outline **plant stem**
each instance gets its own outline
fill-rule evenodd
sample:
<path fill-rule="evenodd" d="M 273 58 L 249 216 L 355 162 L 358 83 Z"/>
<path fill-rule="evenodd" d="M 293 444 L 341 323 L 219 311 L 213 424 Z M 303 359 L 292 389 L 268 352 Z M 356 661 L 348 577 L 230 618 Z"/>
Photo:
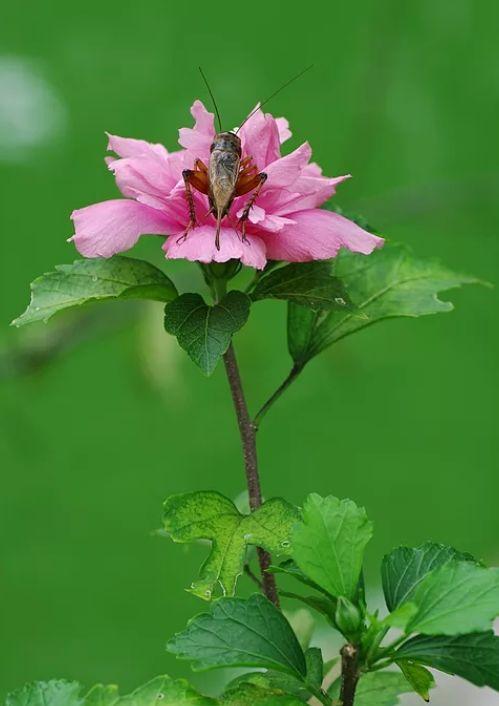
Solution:
<path fill-rule="evenodd" d="M 248 411 L 233 345 L 231 344 L 224 356 L 224 362 L 235 410 L 241 438 L 248 491 L 250 509 L 253 511 L 262 505 L 262 497 L 258 466 L 256 442 L 256 428 L 252 422 Z M 262 577 L 263 591 L 269 600 L 279 607 L 279 599 L 274 575 L 267 572 L 271 562 L 270 554 L 261 548 L 257 548 L 258 558 Z"/>
<path fill-rule="evenodd" d="M 294 365 L 288 375 L 281 384 L 260 409 L 254 418 L 253 423 L 255 430 L 258 430 L 260 424 L 263 418 L 272 406 L 282 395 L 297 377 L 303 368 L 302 366 Z"/>
<path fill-rule="evenodd" d="M 350 644 L 346 644 L 341 650 L 342 665 L 341 680 L 341 686 L 340 699 L 342 706 L 353 706 L 358 681 L 360 676 L 358 666 L 358 648 L 354 645 Z"/>

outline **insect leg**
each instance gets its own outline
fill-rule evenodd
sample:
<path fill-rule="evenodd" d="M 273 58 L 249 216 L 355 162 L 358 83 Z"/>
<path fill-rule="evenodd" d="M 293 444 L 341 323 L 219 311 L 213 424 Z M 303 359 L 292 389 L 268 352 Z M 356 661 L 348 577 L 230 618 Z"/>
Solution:
<path fill-rule="evenodd" d="M 263 172 L 256 175 L 253 180 L 245 185 L 244 187 L 243 193 L 248 193 L 250 190 L 255 189 L 254 190 L 248 201 L 240 218 L 238 223 L 241 227 L 241 233 L 243 241 L 246 240 L 246 223 L 249 217 L 249 213 L 257 198 L 263 186 L 267 179 L 267 174 Z"/>
<path fill-rule="evenodd" d="M 185 241 L 189 232 L 192 228 L 196 227 L 197 223 L 195 209 L 194 199 L 191 186 L 191 180 L 194 174 L 194 170 L 183 170 L 182 175 L 185 187 L 185 196 L 187 201 L 189 212 L 189 221 L 183 235 L 178 238 L 176 242 L 179 244 Z"/>

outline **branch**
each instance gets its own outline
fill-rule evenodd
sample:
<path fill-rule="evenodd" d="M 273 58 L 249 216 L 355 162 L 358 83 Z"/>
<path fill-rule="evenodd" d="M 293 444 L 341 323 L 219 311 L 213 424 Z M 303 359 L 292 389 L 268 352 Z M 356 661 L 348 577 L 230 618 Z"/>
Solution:
<path fill-rule="evenodd" d="M 343 706 L 353 706 L 355 694 L 360 675 L 358 667 L 358 648 L 351 644 L 346 644 L 341 650 L 342 665 L 340 701 Z"/>
<path fill-rule="evenodd" d="M 256 443 L 256 428 L 253 424 L 249 415 L 233 345 L 231 344 L 223 357 L 227 376 L 230 387 L 238 424 L 242 443 L 245 469 L 249 498 L 250 509 L 253 511 L 262 505 L 262 497 L 258 467 Z M 271 562 L 270 554 L 261 548 L 257 548 L 258 557 L 262 578 L 263 590 L 268 599 L 272 601 L 275 605 L 279 607 L 279 599 L 274 575 L 267 572 Z"/>

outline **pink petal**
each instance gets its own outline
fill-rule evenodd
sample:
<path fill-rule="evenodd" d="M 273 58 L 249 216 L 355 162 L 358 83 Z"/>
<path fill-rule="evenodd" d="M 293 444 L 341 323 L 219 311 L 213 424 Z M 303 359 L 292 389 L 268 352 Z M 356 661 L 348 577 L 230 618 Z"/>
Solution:
<path fill-rule="evenodd" d="M 170 236 L 163 246 L 168 259 L 184 259 L 206 263 L 213 262 L 225 262 L 231 259 L 240 259 L 245 265 L 259 269 L 263 269 L 266 263 L 265 246 L 263 242 L 259 237 L 252 235 L 247 235 L 247 242 L 242 241 L 240 235 L 231 228 L 222 227 L 220 234 L 220 251 L 215 248 L 215 227 L 211 225 L 204 225 L 191 230 L 184 241 L 178 242 L 178 236 Z"/>
<path fill-rule="evenodd" d="M 333 178 L 328 178 L 320 176 L 310 176 L 302 174 L 293 184 L 289 191 L 272 192 L 269 196 L 271 201 L 265 200 L 264 204 L 267 209 L 271 209 L 274 213 L 284 215 L 289 215 L 299 211 L 306 210 L 319 207 L 336 193 L 336 186 L 351 177 L 349 175 L 345 175 Z"/>
<path fill-rule="evenodd" d="M 289 128 L 289 123 L 287 119 L 283 117 L 278 117 L 280 118 L 276 118 L 276 122 L 278 129 L 279 133 L 279 137 L 281 144 L 291 138 L 292 134 Z"/>
<path fill-rule="evenodd" d="M 114 152 L 121 157 L 125 158 L 151 154 L 165 157 L 168 154 L 166 149 L 163 145 L 159 144 L 150 143 L 144 140 L 129 138 L 125 138 L 106 133 L 109 139 L 108 144 L 108 150 Z"/>
<path fill-rule="evenodd" d="M 102 202 L 74 211 L 71 216 L 75 229 L 75 234 L 69 239 L 75 243 L 79 252 L 86 257 L 108 257 L 131 248 L 142 234 L 155 234 L 166 235 L 170 230 L 172 224 L 164 214 L 157 210 L 131 200 L 120 199 Z"/>
<path fill-rule="evenodd" d="M 275 119 L 269 114 L 265 114 L 259 109 L 241 128 L 239 132 L 242 142 L 243 154 L 252 156 L 255 163 L 260 170 L 263 170 L 266 166 L 280 157 L 280 143 L 278 126 Z"/>
<path fill-rule="evenodd" d="M 374 249 L 383 245 L 384 240 L 367 232 L 351 221 L 335 213 L 319 209 L 313 209 L 293 214 L 294 225 L 286 225 L 279 234 L 270 235 L 265 238 L 268 259 L 302 262 L 319 259 L 328 259 L 334 257 L 342 246 L 352 251 L 367 254 L 371 253 Z"/>
<path fill-rule="evenodd" d="M 282 189 L 291 187 L 293 184 L 293 191 L 295 191 L 294 183 L 298 179 L 311 157 L 311 149 L 309 143 L 304 143 L 291 153 L 272 162 L 264 169 L 267 176 L 267 180 L 263 188 L 264 190 L 271 189 Z"/>
<path fill-rule="evenodd" d="M 262 230 L 275 233 L 281 231 L 285 225 L 294 223 L 294 221 L 290 219 L 275 215 L 271 213 L 267 213 L 264 209 L 256 204 L 254 204 L 250 210 L 248 219 L 249 223 L 258 226 L 258 230 Z M 242 217 L 245 205 L 241 198 L 241 207 L 237 210 L 236 215 L 239 220 Z M 237 208 L 239 204 L 235 206 Z"/>
<path fill-rule="evenodd" d="M 162 157 L 152 154 L 108 161 L 108 168 L 114 172 L 118 187 L 124 196 L 137 199 L 154 207 L 161 207 L 161 203 L 170 193 L 180 180 L 185 159 L 185 151 L 178 151 Z"/>
<path fill-rule="evenodd" d="M 191 108 L 191 113 L 196 122 L 194 128 L 181 128 L 179 131 L 179 141 L 180 145 L 194 154 L 194 156 L 199 158 L 206 162 L 209 158 L 211 145 L 215 136 L 214 119 L 214 115 L 208 112 L 201 101 L 196 100 Z"/>

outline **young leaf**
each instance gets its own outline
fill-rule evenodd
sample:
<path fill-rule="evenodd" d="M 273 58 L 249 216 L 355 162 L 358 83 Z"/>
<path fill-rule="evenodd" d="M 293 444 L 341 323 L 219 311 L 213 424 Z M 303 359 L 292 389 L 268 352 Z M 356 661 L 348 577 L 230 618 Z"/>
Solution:
<path fill-rule="evenodd" d="M 167 645 L 167 649 L 182 659 L 191 660 L 193 669 L 200 670 L 221 667 L 260 667 L 286 672 L 302 680 L 306 675 L 306 663 L 304 654 L 286 618 L 273 604 L 260 594 L 255 594 L 247 600 L 232 598 L 223 598 L 216 601 L 210 606 L 210 612 L 199 615 L 190 621 L 186 629 L 175 636 Z"/>
<path fill-rule="evenodd" d="M 47 273 L 37 278 L 31 285 L 31 301 L 25 312 L 11 323 L 18 326 L 38 321 L 46 321 L 59 311 L 95 301 L 117 299 L 150 299 L 165 302 L 173 300 L 177 295 L 176 288 L 170 279 L 159 269 L 145 261 L 122 256 L 115 256 L 108 259 L 102 258 L 78 260 L 71 265 L 59 265 L 54 272 Z"/>
<path fill-rule="evenodd" d="M 367 673 L 360 678 L 356 691 L 355 698 L 355 706 L 396 706 L 399 702 L 398 697 L 402 694 L 410 692 L 411 688 L 406 678 L 401 674 L 393 672 L 387 672 L 377 671 Z M 334 698 L 338 698 L 340 693 L 340 682 L 336 681 L 328 693 Z"/>
<path fill-rule="evenodd" d="M 265 299 L 278 299 L 287 300 L 314 310 L 329 309 L 345 310 L 353 307 L 341 280 L 332 275 L 332 266 L 330 261 L 314 261 L 316 262 L 293 263 L 273 270 L 259 280 L 252 292 L 251 296 L 254 301 Z"/>
<path fill-rule="evenodd" d="M 413 689 L 424 701 L 429 702 L 430 700 L 429 690 L 434 687 L 435 683 L 432 674 L 424 667 L 409 660 L 401 660 L 397 663 L 402 672 Z"/>
<path fill-rule="evenodd" d="M 361 572 L 364 552 L 366 546 L 372 535 L 372 523 L 368 520 L 364 508 L 359 508 L 350 500 L 340 500 L 332 496 L 324 498 L 312 493 L 305 501 L 303 511 L 303 520 L 294 527 L 292 534 L 292 557 L 300 569 L 316 583 L 334 597 L 344 596 L 350 600 L 355 600 Z"/>
<path fill-rule="evenodd" d="M 302 350 L 301 359 L 303 364 L 332 344 L 353 333 L 381 320 L 397 317 L 415 317 L 453 310 L 453 304 L 438 299 L 438 293 L 469 283 L 478 283 L 476 278 L 452 272 L 435 261 L 417 258 L 404 246 L 388 243 L 383 248 L 372 253 L 368 257 L 346 251 L 341 252 L 334 262 L 334 274 L 342 280 L 356 308 L 351 312 L 332 311 L 314 325 L 306 352 Z"/>
<path fill-rule="evenodd" d="M 199 578 L 191 585 L 191 592 L 204 599 L 211 599 L 214 586 L 219 583 L 225 595 L 233 596 L 238 576 L 242 573 L 247 545 L 259 546 L 277 555 L 289 552 L 291 528 L 299 517 L 297 510 L 287 502 L 279 498 L 270 499 L 254 512 L 248 515 L 241 514 L 229 499 L 214 491 L 202 491 L 172 496 L 164 504 L 164 527 L 174 541 L 183 543 L 201 539 L 209 540 L 212 544 L 212 551 L 202 567 Z"/>
<path fill-rule="evenodd" d="M 381 621 L 381 626 L 386 627 L 391 627 L 405 630 L 406 626 L 419 610 L 416 604 L 409 602 L 401 605 L 396 608 L 386 617 Z"/>
<path fill-rule="evenodd" d="M 15 691 L 8 694 L 5 702 L 5 706 L 81 706 L 82 701 L 79 695 L 81 687 L 77 682 L 70 682 L 62 680 L 52 680 L 47 682 L 32 682 Z"/>
<path fill-rule="evenodd" d="M 397 548 L 383 558 L 381 570 L 383 587 L 387 607 L 391 611 L 406 602 L 411 601 L 417 587 L 429 572 L 454 560 L 475 561 L 471 555 L 462 553 L 449 546 L 429 542 L 415 548 L 403 547 Z"/>
<path fill-rule="evenodd" d="M 187 681 L 181 679 L 174 680 L 167 676 L 159 676 L 140 687 L 130 694 L 119 699 L 115 706 L 216 706 L 217 701 L 201 695 L 190 686 Z"/>
<path fill-rule="evenodd" d="M 417 632 L 433 635 L 443 634 L 450 635 L 484 631 L 490 628 L 491 622 L 499 613 L 499 569 L 486 569 L 470 562 L 453 561 L 429 573 L 420 583 L 413 596 L 413 601 L 418 607 L 418 611 L 406 628 L 406 632 Z"/>
<path fill-rule="evenodd" d="M 397 652 L 395 659 L 413 660 L 448 673 L 457 675 L 467 680 L 477 686 L 488 686 L 499 692 L 499 636 L 494 635 L 492 631 L 481 633 L 473 633 L 464 635 L 450 636 L 441 635 L 437 636 L 417 636 L 402 645 Z"/>
<path fill-rule="evenodd" d="M 243 327 L 248 319 L 251 301 L 246 294 L 235 290 L 230 292 L 215 306 L 208 306 L 199 294 L 183 294 L 166 306 L 165 311 L 165 330 L 176 337 L 180 345 L 205 374 L 210 375 L 214 370 L 219 360 L 229 347 L 233 334 Z"/>

